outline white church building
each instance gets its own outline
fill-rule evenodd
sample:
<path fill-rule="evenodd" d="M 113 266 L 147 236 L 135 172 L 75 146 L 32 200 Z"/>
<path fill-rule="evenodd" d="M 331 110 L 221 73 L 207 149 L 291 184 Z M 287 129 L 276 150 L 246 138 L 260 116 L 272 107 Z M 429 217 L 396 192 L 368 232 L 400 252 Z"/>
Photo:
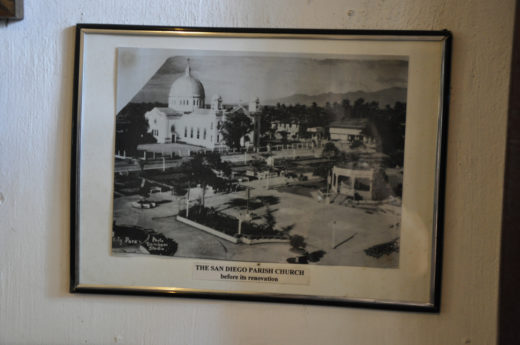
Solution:
<path fill-rule="evenodd" d="M 209 108 L 205 103 L 205 92 L 203 84 L 191 75 L 191 69 L 188 61 L 185 73 L 173 82 L 170 89 L 168 101 L 168 107 L 156 107 L 144 114 L 149 124 L 149 131 L 159 143 L 167 143 L 180 142 L 212 149 L 224 148 L 226 145 L 221 133 L 222 125 L 230 114 L 241 111 L 255 121 L 253 114 L 259 110 L 259 104 L 258 100 L 251 102 L 248 108 L 238 105 L 230 109 L 224 109 L 220 95 L 213 95 Z M 249 140 L 253 140 L 251 132 Z"/>

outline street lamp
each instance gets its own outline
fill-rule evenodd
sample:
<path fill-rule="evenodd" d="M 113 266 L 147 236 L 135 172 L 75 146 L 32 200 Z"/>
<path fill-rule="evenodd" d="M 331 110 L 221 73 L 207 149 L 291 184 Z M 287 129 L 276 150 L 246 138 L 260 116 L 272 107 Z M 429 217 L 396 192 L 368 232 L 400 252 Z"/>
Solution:
<path fill-rule="evenodd" d="M 245 221 L 250 221 L 252 218 L 249 212 L 247 210 L 246 213 L 239 212 L 238 219 L 238 235 L 241 235 L 242 226 L 242 222 Z"/>
<path fill-rule="evenodd" d="M 188 188 L 186 200 L 186 218 L 189 219 L 189 204 L 190 200 L 191 182 L 191 178 L 188 182 Z M 192 175 L 193 177 L 193 172 Z"/>

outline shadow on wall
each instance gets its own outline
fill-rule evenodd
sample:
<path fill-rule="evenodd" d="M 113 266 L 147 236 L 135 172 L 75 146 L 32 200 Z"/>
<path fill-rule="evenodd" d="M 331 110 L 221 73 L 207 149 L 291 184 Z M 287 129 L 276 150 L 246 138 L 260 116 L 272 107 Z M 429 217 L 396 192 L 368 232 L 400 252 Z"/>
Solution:
<path fill-rule="evenodd" d="M 57 115 L 53 116 L 56 123 L 47 125 L 55 128 L 57 134 L 54 138 L 55 142 L 48 145 L 56 150 L 53 155 L 49 154 L 51 160 L 47 166 L 46 186 L 57 186 L 52 193 L 46 193 L 44 202 L 49 216 L 41 229 L 48 229 L 45 242 L 46 248 L 44 270 L 46 272 L 45 293 L 48 297 L 62 297 L 68 294 L 69 289 L 70 234 L 71 229 L 67 210 L 62 209 L 66 205 L 70 205 L 70 182 L 71 177 L 70 170 L 71 144 L 73 85 L 75 27 L 69 27 L 61 31 L 57 45 L 61 55 L 49 60 L 55 63 L 54 69 L 61 74 L 59 85 L 55 85 L 55 90 L 60 90 L 58 98 L 55 102 L 59 105 Z M 111 244 L 107 243 L 107 251 Z"/>

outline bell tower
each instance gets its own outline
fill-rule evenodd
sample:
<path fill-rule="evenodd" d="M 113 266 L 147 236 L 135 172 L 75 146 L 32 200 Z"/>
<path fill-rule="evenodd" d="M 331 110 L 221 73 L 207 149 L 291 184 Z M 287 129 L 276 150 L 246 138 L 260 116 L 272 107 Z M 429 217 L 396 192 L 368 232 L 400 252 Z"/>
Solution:
<path fill-rule="evenodd" d="M 260 102 L 258 97 L 257 97 L 249 103 L 249 107 L 248 108 L 250 115 L 251 116 L 253 120 L 254 130 L 254 136 L 253 140 L 254 146 L 258 148 L 260 145 L 261 123 L 261 113 Z"/>
<path fill-rule="evenodd" d="M 249 103 L 249 112 L 252 114 L 258 112 L 260 107 L 260 102 L 258 97 L 257 97 Z"/>

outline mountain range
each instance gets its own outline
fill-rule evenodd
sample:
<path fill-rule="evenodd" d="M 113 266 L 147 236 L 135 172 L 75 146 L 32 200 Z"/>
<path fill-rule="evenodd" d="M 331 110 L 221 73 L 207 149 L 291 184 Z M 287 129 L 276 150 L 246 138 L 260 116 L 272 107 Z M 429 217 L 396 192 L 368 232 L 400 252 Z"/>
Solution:
<path fill-rule="evenodd" d="M 328 101 L 331 105 L 335 102 L 341 103 L 344 99 L 348 99 L 352 105 L 357 99 L 361 98 L 368 102 L 377 102 L 382 109 L 388 105 L 393 106 L 397 102 L 406 103 L 407 89 L 399 87 L 393 87 L 373 92 L 359 91 L 344 93 L 331 93 L 331 92 L 314 95 L 296 94 L 286 97 L 261 101 L 265 105 L 275 105 L 278 103 L 288 105 L 292 105 L 299 104 L 309 106 L 314 102 L 319 106 L 325 106 Z"/>

